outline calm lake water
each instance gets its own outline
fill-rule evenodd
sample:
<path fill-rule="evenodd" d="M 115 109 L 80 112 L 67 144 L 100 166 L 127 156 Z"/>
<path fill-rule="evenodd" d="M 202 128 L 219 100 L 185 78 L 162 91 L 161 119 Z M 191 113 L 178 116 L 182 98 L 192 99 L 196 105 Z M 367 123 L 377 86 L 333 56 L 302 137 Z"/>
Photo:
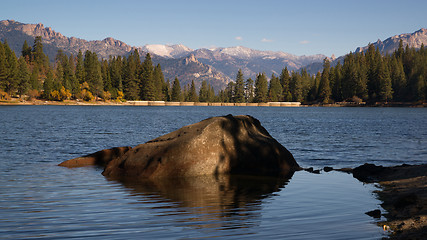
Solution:
<path fill-rule="evenodd" d="M 358 166 L 366 162 L 390 166 L 404 163 L 413 164 L 427 163 L 427 108 L 283 108 L 261 107 L 141 107 L 119 106 L 0 106 L 0 239 L 40 238 L 45 239 L 80 238 L 103 239 L 189 239 L 210 238 L 235 239 L 379 239 L 384 236 L 383 230 L 375 225 L 376 220 L 363 213 L 378 208 L 380 203 L 372 192 L 376 186 L 363 184 L 347 174 L 336 172 L 317 174 L 297 172 L 289 179 L 255 178 L 239 176 L 214 178 L 202 177 L 171 182 L 120 182 L 109 180 L 101 175 L 102 169 L 92 167 L 69 169 L 56 166 L 62 161 L 116 146 L 134 146 L 189 124 L 214 116 L 230 114 L 247 114 L 258 118 L 266 129 L 291 152 L 301 166 L 319 168 L 330 166 L 337 168 Z"/>

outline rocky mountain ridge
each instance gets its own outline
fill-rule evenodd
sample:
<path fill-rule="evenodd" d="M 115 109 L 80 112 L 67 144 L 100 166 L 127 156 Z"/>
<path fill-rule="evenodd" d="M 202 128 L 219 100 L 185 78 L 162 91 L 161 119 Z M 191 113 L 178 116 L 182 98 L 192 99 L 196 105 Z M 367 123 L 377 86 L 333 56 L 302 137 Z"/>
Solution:
<path fill-rule="evenodd" d="M 121 41 L 111 38 L 106 38 L 102 40 L 89 41 L 74 37 L 67 37 L 49 27 L 45 27 L 42 23 L 34 24 L 26 24 L 11 20 L 0 21 L 0 40 L 7 40 L 9 44 L 16 54 L 20 55 L 23 43 L 26 40 L 30 46 L 33 43 L 36 36 L 41 36 L 44 46 L 44 50 L 52 62 L 60 48 L 67 54 L 77 55 L 80 49 L 83 52 L 87 50 L 97 53 L 98 57 L 106 59 L 110 56 L 126 56 L 135 50 L 139 51 L 141 58 L 149 51 L 155 64 L 160 63 L 164 72 L 165 77 L 172 81 L 177 76 L 183 85 L 189 84 L 193 79 L 198 87 L 204 79 L 207 81 L 217 90 L 222 89 L 231 81 L 235 79 L 236 73 L 241 68 L 246 78 L 250 77 L 255 78 L 257 73 L 264 72 L 269 76 L 273 73 L 278 75 L 285 66 L 290 70 L 295 70 L 313 62 L 321 62 L 326 56 L 322 55 L 304 56 L 298 56 L 282 52 L 262 51 L 252 49 L 241 46 L 224 48 L 206 49 L 205 48 L 193 50 L 181 44 L 170 45 L 150 44 L 140 47 L 131 46 Z"/>
<path fill-rule="evenodd" d="M 410 33 L 401 34 L 390 37 L 383 41 L 379 39 L 374 43 L 373 42 L 374 47 L 379 49 L 383 54 L 390 54 L 394 52 L 394 51 L 398 49 L 400 40 L 402 40 L 403 46 L 409 45 L 409 47 L 413 47 L 417 49 L 421 47 L 422 44 L 427 45 L 427 28 L 421 28 L 420 30 Z M 368 49 L 369 45 L 362 47 L 358 47 L 354 52 L 363 52 Z"/>
<path fill-rule="evenodd" d="M 234 79 L 238 70 L 241 69 L 245 77 L 250 77 L 255 78 L 257 73 L 264 72 L 269 76 L 274 73 L 274 74 L 278 75 L 285 66 L 290 70 L 296 70 L 306 65 L 317 62 L 322 62 L 326 56 L 321 54 L 308 56 L 298 56 L 283 52 L 265 51 L 256 50 L 241 46 L 222 48 L 216 48 L 210 49 L 204 48 L 193 50 L 180 44 L 181 45 L 161 45 L 145 45 L 142 49 L 152 54 L 172 59 L 176 59 L 185 56 L 194 55 L 199 61 L 220 71 L 230 79 Z"/>
<path fill-rule="evenodd" d="M 148 50 L 158 48 L 164 48 L 164 52 L 176 58 L 171 58 L 163 54 L 151 54 L 154 64 L 161 63 L 165 78 L 171 81 L 177 76 L 183 86 L 189 84 L 194 79 L 196 86 L 200 86 L 202 81 L 207 80 L 217 90 L 223 89 L 231 79 L 211 66 L 204 64 L 200 62 L 188 53 L 192 50 L 182 45 L 176 45 L 172 48 L 158 45 L 147 45 L 144 47 L 133 47 L 121 41 L 111 38 L 106 38 L 102 40 L 89 41 L 74 37 L 67 37 L 49 27 L 44 27 L 42 23 L 36 24 L 26 24 L 11 20 L 0 21 L 0 41 L 7 41 L 12 50 L 19 56 L 25 40 L 31 46 L 36 36 L 41 36 L 45 54 L 53 61 L 59 49 L 68 55 L 72 54 L 76 56 L 80 49 L 83 53 L 87 50 L 97 53 L 99 59 L 107 59 L 111 56 L 126 56 L 137 49 L 142 59 L 143 59 Z"/>
<path fill-rule="evenodd" d="M 51 60 L 54 59 L 58 49 L 62 49 L 65 53 L 70 54 L 77 55 L 80 49 L 82 52 L 89 50 L 98 54 L 102 58 L 107 58 L 111 55 L 125 55 L 137 48 L 132 47 L 121 41 L 111 38 L 106 38 L 102 40 L 89 41 L 74 37 L 67 37 L 58 32 L 56 32 L 49 27 L 44 27 L 42 23 L 36 24 L 25 24 L 11 20 L 5 20 L 0 22 L 0 39 L 2 40 L 6 39 L 11 47 L 17 55 L 20 55 L 23 43 L 27 39 L 28 45 L 32 44 L 36 36 L 41 36 L 44 46 L 44 50 Z"/>
<path fill-rule="evenodd" d="M 189 84 L 193 79 L 198 87 L 204 79 L 208 81 L 217 91 L 224 88 L 229 82 L 235 79 L 238 70 L 242 69 L 245 78 L 255 78 L 257 73 L 264 72 L 269 76 L 274 73 L 278 75 L 285 66 L 291 71 L 306 67 L 312 73 L 316 73 L 322 66 L 322 60 L 327 57 L 321 54 L 306 56 L 298 56 L 283 52 L 265 51 L 256 50 L 241 46 L 208 49 L 204 48 L 194 50 L 181 44 L 170 45 L 150 44 L 140 47 L 131 46 L 121 41 L 111 38 L 106 38 L 102 40 L 89 41 L 74 37 L 67 37 L 42 24 L 26 24 L 11 20 L 2 20 L 0 24 L 0 41 L 6 41 L 19 57 L 25 39 L 31 46 L 36 36 L 41 36 L 44 46 L 44 50 L 52 62 L 60 48 L 67 54 L 77 55 L 80 49 L 83 52 L 87 50 L 97 53 L 99 58 L 107 59 L 111 56 L 126 56 L 137 49 L 142 59 L 149 51 L 155 64 L 160 63 L 166 79 L 173 81 L 174 77 L 178 77 L 182 85 Z M 374 45 L 384 53 L 389 53 L 397 49 L 400 39 L 411 47 L 419 48 L 422 43 L 427 44 L 427 29 L 423 28 L 411 34 L 402 34 L 391 37 L 383 41 L 377 41 Z M 368 46 L 357 48 L 356 51 L 364 51 Z M 340 61 L 341 57 L 334 61 Z"/>

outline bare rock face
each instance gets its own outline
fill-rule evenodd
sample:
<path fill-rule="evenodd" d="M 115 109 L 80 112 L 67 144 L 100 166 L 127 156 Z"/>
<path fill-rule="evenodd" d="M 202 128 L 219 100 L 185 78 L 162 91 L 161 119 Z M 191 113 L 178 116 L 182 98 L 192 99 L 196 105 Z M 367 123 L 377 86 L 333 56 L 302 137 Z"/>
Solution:
<path fill-rule="evenodd" d="M 215 175 L 225 173 L 259 175 L 284 176 L 291 174 L 300 168 L 289 151 L 279 143 L 263 128 L 258 120 L 250 116 L 233 116 L 229 115 L 222 117 L 213 117 L 185 127 L 137 146 L 128 151 L 124 155 L 109 162 L 103 173 L 104 176 L 116 178 L 129 177 L 139 179 L 153 179 L 169 177 L 181 177 L 205 175 Z"/>

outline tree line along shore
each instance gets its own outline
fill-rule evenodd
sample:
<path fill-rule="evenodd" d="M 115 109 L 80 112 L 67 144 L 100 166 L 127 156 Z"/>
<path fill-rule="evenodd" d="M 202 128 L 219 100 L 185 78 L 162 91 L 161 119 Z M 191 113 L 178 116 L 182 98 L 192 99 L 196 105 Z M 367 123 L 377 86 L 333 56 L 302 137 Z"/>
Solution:
<path fill-rule="evenodd" d="M 68 56 L 60 49 L 52 62 L 44 53 L 41 37 L 36 37 L 32 47 L 25 40 L 19 58 L 10 48 L 6 41 L 0 43 L 0 100 L 6 103 L 13 99 L 36 102 L 40 100 L 44 101 L 73 102 L 97 102 L 120 103 L 128 101 L 141 101 L 139 105 L 143 105 L 144 101 L 153 102 L 164 101 L 166 106 L 170 102 L 190 102 L 214 105 L 221 103 L 228 105 L 244 106 L 286 105 L 290 102 L 299 102 L 305 105 L 330 105 L 334 106 L 361 105 L 403 105 L 425 105 L 427 93 L 427 51 L 423 45 L 418 49 L 403 46 L 401 41 L 398 49 L 392 54 L 383 55 L 371 44 L 365 53 L 350 53 L 343 57 L 343 61 L 331 62 L 325 58 L 323 64 L 323 70 L 312 75 L 305 69 L 289 72 L 286 66 L 277 77 L 274 73 L 268 78 L 265 73 L 259 73 L 254 80 L 250 78 L 245 79 L 241 69 L 237 72 L 235 81 L 229 82 L 225 89 L 216 91 L 208 81 L 202 81 L 197 91 L 194 81 L 182 87 L 177 77 L 171 82 L 165 79 L 160 65 L 154 65 L 148 52 L 142 62 L 138 51 L 131 52 L 127 57 L 119 56 L 111 56 L 107 59 L 99 59 L 96 53 L 90 51 L 80 52 L 75 56 Z"/>
<path fill-rule="evenodd" d="M 247 106 L 254 107 L 297 107 L 304 106 L 299 102 L 277 102 L 255 103 L 235 103 L 213 102 L 183 102 L 161 101 L 127 101 L 123 102 L 111 101 L 93 101 L 91 102 L 75 100 L 53 101 L 36 100 L 32 101 L 24 101 L 15 99 L 8 101 L 0 101 L 0 105 L 101 105 L 106 105 L 141 106 L 234 106 L 243 107 Z"/>

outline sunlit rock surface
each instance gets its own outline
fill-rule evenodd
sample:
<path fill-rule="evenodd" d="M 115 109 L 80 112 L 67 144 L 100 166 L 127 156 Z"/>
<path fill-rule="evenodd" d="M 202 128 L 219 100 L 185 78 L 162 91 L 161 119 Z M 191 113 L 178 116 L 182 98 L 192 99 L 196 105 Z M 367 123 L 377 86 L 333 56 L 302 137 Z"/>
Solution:
<path fill-rule="evenodd" d="M 250 116 L 229 116 L 213 117 L 194 124 L 183 127 L 175 131 L 152 140 L 144 144 L 139 145 L 126 152 L 124 155 L 109 162 L 102 174 L 109 177 L 129 177 L 137 179 L 153 179 L 167 177 L 180 177 L 204 175 L 215 175 L 225 173 L 280 176 L 285 176 L 300 168 L 289 151 L 274 139 L 260 123 L 257 119 Z"/>

